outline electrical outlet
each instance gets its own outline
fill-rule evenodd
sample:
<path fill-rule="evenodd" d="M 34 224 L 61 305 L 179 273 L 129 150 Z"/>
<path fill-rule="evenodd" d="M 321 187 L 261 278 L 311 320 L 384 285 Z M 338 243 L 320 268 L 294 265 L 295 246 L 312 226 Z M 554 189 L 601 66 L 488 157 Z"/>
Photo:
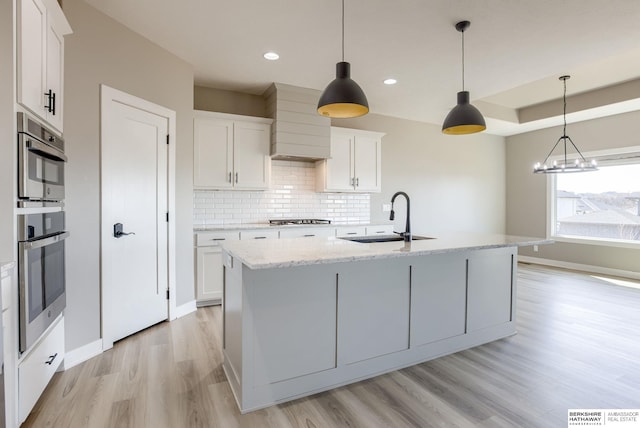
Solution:
<path fill-rule="evenodd" d="M 534 245 L 533 247 L 533 251 L 536 252 L 538 252 L 538 245 Z"/>
<path fill-rule="evenodd" d="M 391 210 L 391 204 L 382 204 L 382 212 L 390 212 Z"/>

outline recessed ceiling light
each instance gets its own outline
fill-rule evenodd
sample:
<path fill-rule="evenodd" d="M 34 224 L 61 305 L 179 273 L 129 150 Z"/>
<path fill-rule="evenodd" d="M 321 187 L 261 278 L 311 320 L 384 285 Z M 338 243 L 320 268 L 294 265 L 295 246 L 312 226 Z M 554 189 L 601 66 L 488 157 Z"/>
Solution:
<path fill-rule="evenodd" d="M 388 78 L 383 81 L 384 84 L 389 85 L 393 85 L 397 83 L 397 80 L 393 78 Z"/>
<path fill-rule="evenodd" d="M 263 55 L 265 59 L 273 61 L 279 59 L 279 55 L 277 53 L 273 52 L 267 52 Z"/>

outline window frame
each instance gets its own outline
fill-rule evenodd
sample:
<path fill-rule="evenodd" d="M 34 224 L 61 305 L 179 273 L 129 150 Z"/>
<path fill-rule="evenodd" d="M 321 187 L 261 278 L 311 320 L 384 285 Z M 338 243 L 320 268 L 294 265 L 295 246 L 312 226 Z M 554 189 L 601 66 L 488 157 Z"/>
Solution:
<path fill-rule="evenodd" d="M 623 248 L 640 249 L 640 242 L 634 242 L 626 240 L 619 240 L 608 238 L 586 237 L 581 237 L 566 235 L 559 235 L 555 233 L 556 223 L 556 192 L 557 174 L 547 174 L 547 196 L 546 233 L 547 239 L 551 239 L 557 242 L 581 244 Z M 630 146 L 613 149 L 595 151 L 583 152 L 584 157 L 590 160 L 595 158 L 599 164 L 620 165 L 627 163 L 640 164 L 640 146 Z M 630 156 L 639 157 L 638 162 L 624 162 L 622 158 L 626 156 Z M 563 160 L 563 155 L 549 157 L 549 161 L 558 160 Z"/>

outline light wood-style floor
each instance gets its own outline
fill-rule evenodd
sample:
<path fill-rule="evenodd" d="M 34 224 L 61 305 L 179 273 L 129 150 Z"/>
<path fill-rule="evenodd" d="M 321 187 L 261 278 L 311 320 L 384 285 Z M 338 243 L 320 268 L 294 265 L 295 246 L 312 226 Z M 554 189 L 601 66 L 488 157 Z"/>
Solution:
<path fill-rule="evenodd" d="M 518 335 L 345 387 L 240 416 L 221 366 L 221 312 L 219 307 L 200 308 L 197 312 L 170 323 L 162 323 L 116 344 L 112 350 L 55 376 L 24 425 L 30 427 L 309 427 L 566 427 L 568 408 L 640 408 L 640 289 L 621 287 L 585 274 L 520 264 L 518 278 Z"/>

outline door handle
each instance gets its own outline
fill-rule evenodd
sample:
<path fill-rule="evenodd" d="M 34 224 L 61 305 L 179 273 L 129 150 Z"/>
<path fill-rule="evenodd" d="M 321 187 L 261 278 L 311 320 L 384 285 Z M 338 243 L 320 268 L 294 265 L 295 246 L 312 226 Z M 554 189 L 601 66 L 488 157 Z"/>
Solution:
<path fill-rule="evenodd" d="M 113 225 L 113 236 L 116 238 L 121 238 L 122 236 L 131 235 L 135 235 L 135 233 L 133 232 L 128 232 L 128 233 L 123 231 L 123 224 L 121 223 L 117 223 Z"/>

